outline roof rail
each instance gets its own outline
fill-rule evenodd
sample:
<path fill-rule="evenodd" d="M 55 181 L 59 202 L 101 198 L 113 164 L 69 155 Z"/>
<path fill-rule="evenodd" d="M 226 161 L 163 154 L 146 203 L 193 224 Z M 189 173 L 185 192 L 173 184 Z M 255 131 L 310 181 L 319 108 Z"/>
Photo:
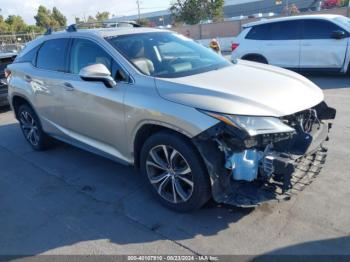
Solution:
<path fill-rule="evenodd" d="M 72 24 L 68 26 L 66 30 L 68 32 L 76 32 L 77 31 L 76 24 Z"/>
<path fill-rule="evenodd" d="M 44 35 L 51 35 L 53 30 L 52 29 L 51 27 L 47 27 L 47 29 Z"/>
<path fill-rule="evenodd" d="M 47 27 L 47 29 L 45 33 L 45 35 L 50 35 L 55 31 L 65 30 L 68 32 L 77 32 L 78 29 L 88 29 L 103 28 L 107 28 L 128 27 L 142 27 L 142 26 L 134 21 L 130 21 L 110 22 L 97 21 L 95 22 L 89 22 L 85 23 L 85 22 L 74 24 L 72 24 L 67 27 L 61 27 L 57 28 Z"/>
<path fill-rule="evenodd" d="M 122 21 L 118 22 L 104 21 L 98 21 L 94 22 L 84 22 L 78 23 L 75 25 L 77 29 L 81 28 L 82 29 L 102 28 L 106 28 L 125 27 L 127 26 L 132 27 L 142 27 L 142 26 L 134 21 Z"/>

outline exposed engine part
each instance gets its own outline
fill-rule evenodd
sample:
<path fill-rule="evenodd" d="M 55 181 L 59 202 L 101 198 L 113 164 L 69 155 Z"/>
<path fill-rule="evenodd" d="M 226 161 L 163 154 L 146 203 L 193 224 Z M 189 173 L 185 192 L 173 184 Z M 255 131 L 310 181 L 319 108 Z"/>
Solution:
<path fill-rule="evenodd" d="M 266 178 L 267 178 L 271 177 L 275 170 L 273 163 L 274 163 L 275 157 L 273 154 L 270 153 L 265 155 L 264 156 L 261 163 L 261 174 Z"/>
<path fill-rule="evenodd" d="M 252 181 L 258 178 L 258 173 L 260 162 L 263 157 L 263 153 L 256 150 L 245 150 L 245 151 L 238 153 L 233 154 L 232 156 L 227 159 L 226 165 L 225 165 L 227 169 L 231 170 L 232 174 L 234 180 Z"/>
<path fill-rule="evenodd" d="M 252 182 L 239 182 L 231 183 L 231 193 L 224 196 L 222 203 L 243 207 L 254 207 L 266 202 L 275 201 L 288 200 L 299 192 L 304 190 L 306 186 L 312 183 L 314 179 L 318 176 L 325 162 L 327 154 L 327 150 L 321 146 L 317 151 L 312 154 L 293 160 L 289 158 L 281 158 L 274 163 L 277 168 L 276 172 L 283 173 L 282 175 L 274 174 L 267 182 L 256 180 Z"/>

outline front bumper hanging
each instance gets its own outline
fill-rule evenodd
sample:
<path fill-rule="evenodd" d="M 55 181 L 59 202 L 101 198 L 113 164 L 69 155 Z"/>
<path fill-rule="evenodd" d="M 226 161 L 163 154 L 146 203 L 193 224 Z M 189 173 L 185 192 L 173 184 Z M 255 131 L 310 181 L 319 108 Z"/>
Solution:
<path fill-rule="evenodd" d="M 308 185 L 320 174 L 326 160 L 327 154 L 326 142 L 328 141 L 329 130 L 332 126 L 331 122 L 335 117 L 336 111 L 323 103 L 317 107 L 321 119 L 317 119 L 317 127 L 313 128 L 309 133 L 303 132 L 299 132 L 292 138 L 266 146 L 264 150 L 253 147 L 248 149 L 241 145 L 229 157 L 227 152 L 223 152 L 223 147 L 229 147 L 225 141 L 219 141 L 224 136 L 222 131 L 223 127 L 216 127 L 200 135 L 193 140 L 200 152 L 206 164 L 210 177 L 212 188 L 212 194 L 215 201 L 219 203 L 232 205 L 242 207 L 252 207 L 260 205 L 267 202 L 274 201 L 289 200 L 292 196 L 303 190 Z M 243 139 L 233 135 L 234 139 L 230 138 L 231 143 L 231 147 L 239 144 Z M 252 170 L 258 169 L 259 176 L 254 178 Z M 247 169 L 237 167 L 242 164 L 247 166 Z M 227 168 L 232 164 L 228 161 L 233 161 L 231 171 Z M 247 179 L 240 179 L 246 174 Z"/>

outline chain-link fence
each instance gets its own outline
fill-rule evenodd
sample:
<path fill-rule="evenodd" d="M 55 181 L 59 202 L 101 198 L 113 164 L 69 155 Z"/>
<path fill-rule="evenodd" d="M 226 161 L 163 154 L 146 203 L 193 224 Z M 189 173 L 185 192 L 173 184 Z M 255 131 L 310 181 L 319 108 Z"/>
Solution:
<path fill-rule="evenodd" d="M 37 37 L 41 35 L 42 34 L 34 33 L 20 33 L 16 34 L 0 34 L 0 53 L 13 52 L 17 52 L 21 50 L 25 45 L 26 43 L 31 41 L 35 39 Z"/>

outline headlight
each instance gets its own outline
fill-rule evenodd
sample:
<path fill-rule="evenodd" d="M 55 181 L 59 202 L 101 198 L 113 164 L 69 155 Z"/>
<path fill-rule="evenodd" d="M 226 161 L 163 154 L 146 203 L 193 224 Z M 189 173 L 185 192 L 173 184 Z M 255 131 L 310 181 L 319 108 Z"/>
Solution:
<path fill-rule="evenodd" d="M 292 133 L 296 130 L 283 123 L 280 119 L 273 117 L 262 117 L 248 116 L 230 115 L 200 110 L 202 112 L 223 122 L 228 125 L 233 126 L 248 133 L 250 136 L 254 136 L 258 135 L 276 133 Z"/>

